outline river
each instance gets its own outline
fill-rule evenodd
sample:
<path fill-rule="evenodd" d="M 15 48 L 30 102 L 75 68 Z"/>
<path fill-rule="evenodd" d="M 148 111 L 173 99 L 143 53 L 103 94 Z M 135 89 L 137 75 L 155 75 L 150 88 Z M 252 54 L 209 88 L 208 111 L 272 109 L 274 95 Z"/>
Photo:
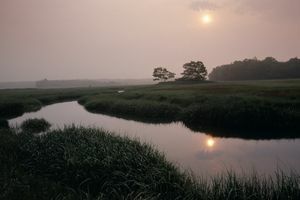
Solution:
<path fill-rule="evenodd" d="M 282 171 L 287 171 L 300 169 L 300 139 L 262 140 L 249 140 L 234 138 L 215 138 L 207 134 L 199 132 L 195 132 L 184 126 L 181 122 L 177 122 L 166 124 L 153 124 L 145 123 L 113 117 L 101 114 L 94 114 L 87 111 L 80 105 L 76 101 L 68 102 L 54 104 L 47 106 L 36 112 L 26 113 L 24 115 L 9 121 L 10 126 L 16 126 L 26 119 L 33 118 L 44 118 L 52 124 L 52 128 L 62 128 L 66 125 L 74 124 L 78 125 L 102 128 L 120 135 L 126 135 L 144 142 L 150 143 L 157 149 L 165 154 L 168 160 L 175 163 L 183 169 L 190 171 L 198 175 L 214 175 L 227 170 L 233 170 L 237 172 L 251 172 L 254 170 L 259 173 L 272 175 L 279 167 Z"/>

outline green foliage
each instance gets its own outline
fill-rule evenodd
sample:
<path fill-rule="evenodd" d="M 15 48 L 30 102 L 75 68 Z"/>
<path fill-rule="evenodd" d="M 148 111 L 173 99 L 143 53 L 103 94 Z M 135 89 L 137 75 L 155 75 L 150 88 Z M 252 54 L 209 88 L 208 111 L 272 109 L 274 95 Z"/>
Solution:
<path fill-rule="evenodd" d="M 40 119 L 34 118 L 36 119 L 28 119 L 23 122 L 20 127 L 25 132 L 38 133 L 47 131 L 51 126 L 51 124 L 47 121 L 44 119 Z"/>
<path fill-rule="evenodd" d="M 221 200 L 226 199 L 243 200 L 250 199 L 259 200 L 266 199 L 291 200 L 300 198 L 300 177 L 298 173 L 284 173 L 279 171 L 273 176 L 267 177 L 256 174 L 238 175 L 231 171 L 212 177 L 196 177 L 183 173 L 175 166 L 166 160 L 164 156 L 149 145 L 145 144 L 101 130 L 86 128 L 68 127 L 62 130 L 54 130 L 36 138 L 32 133 L 17 133 L 13 130 L 0 130 L 0 199 L 33 199 L 117 199 L 192 199 L 208 199 Z"/>
<path fill-rule="evenodd" d="M 176 74 L 167 70 L 166 68 L 158 67 L 153 69 L 155 70 L 154 71 L 152 76 L 155 78 L 152 80 L 157 81 L 167 81 L 169 79 L 175 78 L 175 76 Z"/>
<path fill-rule="evenodd" d="M 178 80 L 202 80 L 206 80 L 207 72 L 206 68 L 203 63 L 204 62 L 199 61 L 195 62 L 196 61 L 192 61 L 189 63 L 187 63 L 183 65 L 184 71 L 182 74 L 183 76 Z"/>
<path fill-rule="evenodd" d="M 255 80 L 278 79 L 293 79 L 300 78 L 300 59 L 296 58 L 293 58 L 286 62 L 279 62 L 274 58 L 268 57 L 263 60 L 251 59 L 246 59 L 242 61 L 236 61 L 231 64 L 225 65 L 220 66 L 213 69 L 213 70 L 209 75 L 209 79 L 215 81 L 225 81 L 248 80 Z"/>

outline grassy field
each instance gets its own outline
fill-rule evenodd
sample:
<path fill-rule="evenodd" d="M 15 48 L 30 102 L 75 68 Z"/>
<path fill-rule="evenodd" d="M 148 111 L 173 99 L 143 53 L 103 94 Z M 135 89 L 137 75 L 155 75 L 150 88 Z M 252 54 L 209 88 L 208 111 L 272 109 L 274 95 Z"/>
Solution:
<path fill-rule="evenodd" d="M 210 133 L 216 136 L 231 137 L 258 138 L 290 138 L 299 137 L 300 124 L 298 122 L 300 118 L 300 80 L 278 80 L 274 81 L 248 81 L 234 82 L 178 83 L 174 82 L 162 84 L 145 86 L 137 86 L 117 88 L 85 88 L 63 89 L 50 89 L 46 90 L 38 89 L 12 90 L 0 90 L 0 115 L 3 120 L 18 116 L 28 111 L 39 110 L 42 106 L 53 103 L 71 100 L 78 100 L 89 112 L 101 113 L 147 122 L 161 123 L 175 121 L 182 121 L 190 128 L 196 131 L 202 131 Z M 125 93 L 118 93 L 117 90 L 125 90 Z M 1 123 L 5 126 L 5 121 Z"/>
<path fill-rule="evenodd" d="M 25 199 L 104 199 L 110 200 L 131 199 L 157 199 L 172 200 L 177 199 L 198 200 L 220 200 L 229 199 L 242 200 L 251 199 L 255 200 L 270 199 L 300 199 L 300 175 L 295 173 L 287 174 L 279 172 L 274 177 L 266 177 L 255 174 L 249 175 L 237 175 L 233 172 L 228 172 L 214 177 L 206 178 L 196 177 L 182 172 L 175 166 L 166 160 L 164 156 L 149 145 L 115 135 L 102 130 L 78 127 L 68 127 L 62 130 L 52 130 L 38 137 L 29 131 L 17 132 L 11 129 L 0 129 L 0 199 L 8 199 L 12 200 Z"/>

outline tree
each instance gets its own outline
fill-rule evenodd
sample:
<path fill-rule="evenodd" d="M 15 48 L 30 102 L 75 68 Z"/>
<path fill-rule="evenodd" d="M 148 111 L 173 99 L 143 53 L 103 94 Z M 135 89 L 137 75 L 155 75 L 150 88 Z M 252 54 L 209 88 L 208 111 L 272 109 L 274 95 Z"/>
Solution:
<path fill-rule="evenodd" d="M 183 73 L 180 73 L 184 76 L 180 79 L 185 80 L 206 80 L 207 72 L 206 68 L 203 63 L 204 62 L 199 61 L 195 62 L 196 61 L 192 61 L 189 63 L 187 63 L 183 65 L 184 71 Z"/>
<path fill-rule="evenodd" d="M 278 62 L 275 58 L 271 57 L 267 57 L 263 60 L 253 59 L 245 59 L 241 61 L 236 61 L 230 64 L 222 65 L 215 68 L 212 71 L 209 75 L 209 79 L 213 81 L 228 81 L 251 80 L 259 80 L 282 79 L 293 79 L 300 78 L 300 59 L 296 58 L 291 59 L 286 62 Z"/>
<path fill-rule="evenodd" d="M 158 67 L 156 68 L 154 68 L 153 77 L 155 78 L 152 80 L 157 81 L 166 81 L 166 80 L 174 78 L 176 74 L 167 70 L 166 68 Z"/>

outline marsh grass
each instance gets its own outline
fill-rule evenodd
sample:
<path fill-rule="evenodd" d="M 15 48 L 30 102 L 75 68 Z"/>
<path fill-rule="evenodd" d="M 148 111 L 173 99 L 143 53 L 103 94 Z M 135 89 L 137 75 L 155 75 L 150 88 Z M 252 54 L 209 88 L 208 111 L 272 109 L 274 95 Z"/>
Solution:
<path fill-rule="evenodd" d="M 23 122 L 22 123 L 20 127 L 21 128 L 23 132 L 38 133 L 44 132 L 48 130 L 51 126 L 51 124 L 49 122 L 42 118 L 41 119 L 35 118 L 33 119 L 28 119 Z"/>
<path fill-rule="evenodd" d="M 223 85 L 218 84 L 188 85 L 165 85 L 165 84 L 143 90 L 137 89 L 128 91 L 122 94 L 117 94 L 113 92 L 91 96 L 83 97 L 78 101 L 90 112 L 103 113 L 146 122 L 151 121 L 181 121 L 193 130 L 218 130 L 215 135 L 221 136 L 224 131 L 241 133 L 240 135 L 236 134 L 227 134 L 227 135 L 251 138 L 251 135 L 244 135 L 242 130 L 246 130 L 253 133 L 252 138 L 272 138 L 268 133 L 277 131 L 273 138 L 283 137 L 284 138 L 299 137 L 300 125 L 298 122 L 300 118 L 300 87 L 282 88 L 277 88 L 248 85 Z"/>
<path fill-rule="evenodd" d="M 26 132 L 16 134 L 14 130 L 4 129 L 0 131 L 0 199 L 168 199 L 196 199 L 214 199 L 218 200 L 229 199 L 300 199 L 300 178 L 298 173 L 287 174 L 279 170 L 274 176 L 261 176 L 255 173 L 251 175 L 238 175 L 231 171 L 212 177 L 198 177 L 182 172 L 174 165 L 166 160 L 164 156 L 150 145 L 124 137 L 117 136 L 112 133 L 97 129 L 70 126 L 64 129 L 54 130 L 37 137 L 30 133 Z"/>
<path fill-rule="evenodd" d="M 73 88 L 71 89 L 12 89 L 0 90 L 0 117 L 6 119 L 10 119 L 21 115 L 26 112 L 35 111 L 39 110 L 42 106 L 54 103 L 67 101 L 76 100 L 83 96 L 88 95 L 95 95 L 103 91 L 109 90 L 110 89 L 98 88 Z"/>
<path fill-rule="evenodd" d="M 204 131 L 208 130 L 212 135 L 230 137 L 257 138 L 295 138 L 300 137 L 300 123 L 298 123 L 300 116 L 300 80 L 272 80 L 270 81 L 251 81 L 229 82 L 213 82 L 204 84 L 170 83 L 147 86 L 101 88 L 46 89 L 0 90 L 0 117 L 6 120 L 21 115 L 25 112 L 38 110 L 43 106 L 53 103 L 73 100 L 77 100 L 82 105 L 90 112 L 101 113 L 144 122 L 162 123 L 176 121 L 181 121 L 189 127 L 194 130 Z M 116 92 L 120 90 L 126 90 L 121 95 Z"/>
<path fill-rule="evenodd" d="M 145 100 L 134 99 L 128 100 L 105 98 L 101 100 L 92 101 L 85 104 L 84 105 L 87 110 L 91 112 L 99 113 L 114 114 L 115 116 L 127 118 L 137 120 L 135 121 L 151 122 L 155 123 L 156 122 L 171 122 L 176 120 L 177 113 L 180 112 L 180 107 L 176 105 L 171 104 L 162 102 Z M 79 101 L 81 104 L 82 102 L 80 99 Z"/>

